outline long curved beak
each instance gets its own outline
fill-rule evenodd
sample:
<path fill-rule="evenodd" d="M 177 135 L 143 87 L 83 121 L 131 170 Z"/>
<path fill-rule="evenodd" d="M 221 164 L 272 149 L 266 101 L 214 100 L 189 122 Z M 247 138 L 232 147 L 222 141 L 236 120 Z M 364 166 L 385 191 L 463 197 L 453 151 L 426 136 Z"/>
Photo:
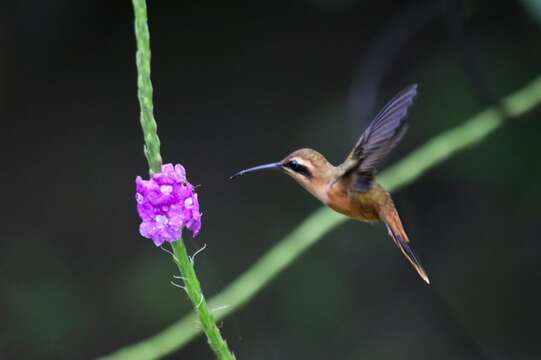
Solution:
<path fill-rule="evenodd" d="M 240 171 L 230 177 L 230 179 L 237 178 L 235 177 L 241 176 L 247 173 L 256 172 L 266 170 L 277 170 L 282 168 L 282 163 L 280 162 L 275 162 L 277 163 L 273 163 L 262 165 L 257 166 L 243 170 Z"/>

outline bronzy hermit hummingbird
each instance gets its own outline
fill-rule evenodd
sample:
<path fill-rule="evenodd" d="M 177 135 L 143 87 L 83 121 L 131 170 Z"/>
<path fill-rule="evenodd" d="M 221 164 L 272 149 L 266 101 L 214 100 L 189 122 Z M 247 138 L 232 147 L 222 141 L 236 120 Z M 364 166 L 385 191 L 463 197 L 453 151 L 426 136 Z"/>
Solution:
<path fill-rule="evenodd" d="M 406 132 L 407 126 L 406 120 L 407 112 L 417 93 L 417 85 L 411 85 L 403 90 L 387 103 L 365 130 L 344 162 L 338 166 L 333 166 L 325 157 L 315 150 L 305 148 L 295 151 L 280 161 L 250 168 L 236 173 L 232 178 L 251 172 L 278 168 L 290 176 L 315 197 L 334 210 L 356 220 L 368 222 L 384 222 L 389 234 L 403 254 L 413 266 L 425 282 L 429 283 L 428 276 L 412 248 L 390 194 L 375 180 L 375 171 L 382 161 L 398 143 Z"/>

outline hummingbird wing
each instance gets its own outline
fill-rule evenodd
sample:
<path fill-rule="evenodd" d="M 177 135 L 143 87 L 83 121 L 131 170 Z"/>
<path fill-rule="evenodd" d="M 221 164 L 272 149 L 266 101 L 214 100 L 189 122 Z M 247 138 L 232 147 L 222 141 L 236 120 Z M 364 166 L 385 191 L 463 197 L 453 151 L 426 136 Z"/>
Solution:
<path fill-rule="evenodd" d="M 387 103 L 365 130 L 355 145 L 352 151 L 341 166 L 345 175 L 351 174 L 354 178 L 353 187 L 356 191 L 365 192 L 370 189 L 374 176 L 377 167 L 382 161 L 399 142 L 407 130 L 407 125 L 406 120 L 408 109 L 412 103 L 417 93 L 417 85 L 413 84 L 405 88 Z"/>

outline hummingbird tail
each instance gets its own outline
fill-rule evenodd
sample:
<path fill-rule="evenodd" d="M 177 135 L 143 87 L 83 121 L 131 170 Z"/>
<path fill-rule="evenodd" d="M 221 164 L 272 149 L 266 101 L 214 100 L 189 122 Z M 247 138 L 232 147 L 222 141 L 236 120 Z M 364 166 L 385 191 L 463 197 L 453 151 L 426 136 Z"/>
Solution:
<path fill-rule="evenodd" d="M 388 207 L 382 212 L 381 217 L 387 228 L 389 234 L 402 253 L 416 270 L 422 279 L 429 285 L 430 281 L 426 272 L 417 256 L 415 254 L 411 245 L 408 237 L 404 229 L 397 211 L 394 206 Z"/>

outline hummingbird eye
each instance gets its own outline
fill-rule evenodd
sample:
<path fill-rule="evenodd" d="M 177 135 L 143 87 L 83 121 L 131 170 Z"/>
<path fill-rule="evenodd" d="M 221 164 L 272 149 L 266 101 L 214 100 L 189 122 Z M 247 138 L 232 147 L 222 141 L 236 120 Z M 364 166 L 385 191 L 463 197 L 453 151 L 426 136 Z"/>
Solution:
<path fill-rule="evenodd" d="M 312 175 L 308 169 L 307 168 L 307 167 L 299 163 L 298 161 L 294 160 L 290 160 L 284 165 L 288 168 L 295 172 L 303 175 L 309 178 L 313 176 Z"/>

